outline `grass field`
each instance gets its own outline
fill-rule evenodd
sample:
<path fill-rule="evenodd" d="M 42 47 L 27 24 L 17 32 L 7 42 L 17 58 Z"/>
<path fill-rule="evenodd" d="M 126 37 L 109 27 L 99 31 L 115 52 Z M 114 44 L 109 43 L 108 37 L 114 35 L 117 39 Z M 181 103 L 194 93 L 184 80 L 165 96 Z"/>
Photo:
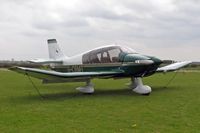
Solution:
<path fill-rule="evenodd" d="M 0 72 L 0 133 L 14 133 L 12 132 L 25 133 L 33 132 L 42 133 L 56 133 L 60 132 L 75 133 L 147 133 L 167 133 L 171 132 L 190 133 L 198 133 L 200 129 L 200 73 L 179 73 L 172 83 L 166 88 L 164 88 L 165 84 L 171 79 L 174 73 L 164 75 L 162 74 L 158 74 L 144 79 L 145 83 L 149 85 L 154 89 L 150 96 L 141 96 L 128 89 L 125 84 L 129 82 L 129 79 L 117 80 L 94 80 L 96 90 L 94 95 L 85 95 L 78 92 L 74 89 L 84 83 L 71 83 L 61 84 L 43 85 L 38 79 L 33 79 L 34 82 L 39 89 L 41 93 L 45 98 L 43 100 L 36 92 L 27 77 L 16 73 L 4 70 Z"/>

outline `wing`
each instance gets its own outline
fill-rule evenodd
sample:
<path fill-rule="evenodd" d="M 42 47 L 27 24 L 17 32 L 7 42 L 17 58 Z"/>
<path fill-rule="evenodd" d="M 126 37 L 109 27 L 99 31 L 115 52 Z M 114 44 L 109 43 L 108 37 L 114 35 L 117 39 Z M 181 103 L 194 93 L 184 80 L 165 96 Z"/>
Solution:
<path fill-rule="evenodd" d="M 179 62 L 168 65 L 157 69 L 156 72 L 164 72 L 175 71 L 188 65 L 192 63 L 192 61 L 182 61 L 184 62 Z"/>
<path fill-rule="evenodd" d="M 66 72 L 68 73 L 60 72 L 52 71 L 48 70 L 36 69 L 32 68 L 18 67 L 12 67 L 14 68 L 10 68 L 10 70 L 27 75 L 40 79 L 47 80 L 57 80 L 74 79 L 89 78 L 103 76 L 108 77 L 106 76 L 111 76 L 111 77 L 115 75 L 122 74 L 123 74 L 123 71 L 116 71 L 100 72 Z"/>

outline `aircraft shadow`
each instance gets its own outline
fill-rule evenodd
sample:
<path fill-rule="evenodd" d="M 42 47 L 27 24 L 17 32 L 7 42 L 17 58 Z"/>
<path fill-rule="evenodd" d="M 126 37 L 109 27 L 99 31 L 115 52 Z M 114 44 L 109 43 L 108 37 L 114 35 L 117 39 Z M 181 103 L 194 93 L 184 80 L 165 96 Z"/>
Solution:
<path fill-rule="evenodd" d="M 122 95 L 131 96 L 133 95 L 138 96 L 136 95 L 140 96 L 138 94 L 134 93 L 130 90 L 126 88 L 122 89 L 114 90 L 97 90 L 96 88 L 95 93 L 91 94 L 84 94 L 77 91 L 73 92 L 69 92 L 65 93 L 66 92 L 56 93 L 47 93 L 45 94 L 41 93 L 41 95 L 37 94 L 32 95 L 28 95 L 19 97 L 15 97 L 17 98 L 26 100 L 30 101 L 31 100 L 41 101 L 42 100 L 60 100 L 58 99 L 62 100 L 82 98 L 88 97 L 92 98 L 102 96 L 100 97 L 118 96 Z"/>
<path fill-rule="evenodd" d="M 120 89 L 114 90 L 108 89 L 100 90 L 96 89 L 94 94 L 83 94 L 77 91 L 75 92 L 71 92 L 63 93 L 65 92 L 57 93 L 50 93 L 44 94 L 38 95 L 40 94 L 34 94 L 30 95 L 30 94 L 25 96 L 15 97 L 15 101 L 20 101 L 21 104 L 23 100 L 25 103 L 37 101 L 45 101 L 66 100 L 82 98 L 85 98 L 90 97 L 88 98 L 105 97 L 121 96 L 138 97 L 145 97 L 142 95 L 137 94 L 133 92 L 131 91 L 133 90 L 126 88 L 122 88 L 124 89 Z M 168 91 L 173 91 L 171 90 L 176 89 L 178 88 L 170 87 L 166 87 L 158 86 L 156 87 L 152 87 L 153 89 L 152 88 L 153 93 L 164 93 Z M 151 94 L 150 95 L 151 97 Z"/>

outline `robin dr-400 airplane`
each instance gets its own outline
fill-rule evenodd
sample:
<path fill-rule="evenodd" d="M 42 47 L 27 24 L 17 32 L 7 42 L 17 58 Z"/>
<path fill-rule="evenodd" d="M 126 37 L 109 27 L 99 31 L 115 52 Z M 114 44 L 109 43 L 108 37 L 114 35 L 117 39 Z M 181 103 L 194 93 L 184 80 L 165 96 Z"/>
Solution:
<path fill-rule="evenodd" d="M 91 84 L 91 79 L 96 78 L 117 78 L 115 79 L 121 78 L 125 78 L 130 77 L 131 81 L 130 88 L 135 92 L 139 94 L 146 95 L 151 94 L 151 87 L 147 86 L 148 85 L 143 85 L 142 78 L 153 74 L 159 72 L 165 72 L 174 71 L 183 67 L 191 63 L 191 61 L 187 61 L 174 63 L 163 67 L 159 67 L 163 62 L 159 59 L 155 57 L 151 56 L 143 55 L 136 52 L 132 49 L 124 46 L 116 45 L 112 45 L 100 47 L 78 55 L 71 57 L 65 56 L 59 47 L 57 43 L 56 39 L 49 39 L 48 41 L 49 59 L 43 59 L 31 60 L 31 62 L 45 64 L 50 64 L 52 70 L 46 70 L 30 68 L 22 67 L 15 67 L 11 68 L 11 70 L 30 76 L 40 79 L 45 83 L 51 83 L 74 82 L 86 82 L 86 85 L 82 87 L 79 87 L 76 89 L 83 93 L 94 93 L 94 88 L 92 82 Z"/>

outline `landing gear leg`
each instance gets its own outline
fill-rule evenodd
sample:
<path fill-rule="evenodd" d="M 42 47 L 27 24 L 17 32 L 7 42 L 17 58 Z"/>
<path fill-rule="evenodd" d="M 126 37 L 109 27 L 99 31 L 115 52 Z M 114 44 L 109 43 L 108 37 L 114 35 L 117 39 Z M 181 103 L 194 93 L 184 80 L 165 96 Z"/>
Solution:
<path fill-rule="evenodd" d="M 151 93 L 151 87 L 147 86 L 148 85 L 143 85 L 142 78 L 131 78 L 131 82 L 132 81 L 130 86 L 134 92 L 139 93 L 137 94 L 148 95 Z"/>
<path fill-rule="evenodd" d="M 76 90 L 80 91 L 81 92 L 86 94 L 90 94 L 94 93 L 94 88 L 92 82 L 91 84 L 91 80 L 89 80 L 86 82 L 86 86 L 76 88 Z"/>

